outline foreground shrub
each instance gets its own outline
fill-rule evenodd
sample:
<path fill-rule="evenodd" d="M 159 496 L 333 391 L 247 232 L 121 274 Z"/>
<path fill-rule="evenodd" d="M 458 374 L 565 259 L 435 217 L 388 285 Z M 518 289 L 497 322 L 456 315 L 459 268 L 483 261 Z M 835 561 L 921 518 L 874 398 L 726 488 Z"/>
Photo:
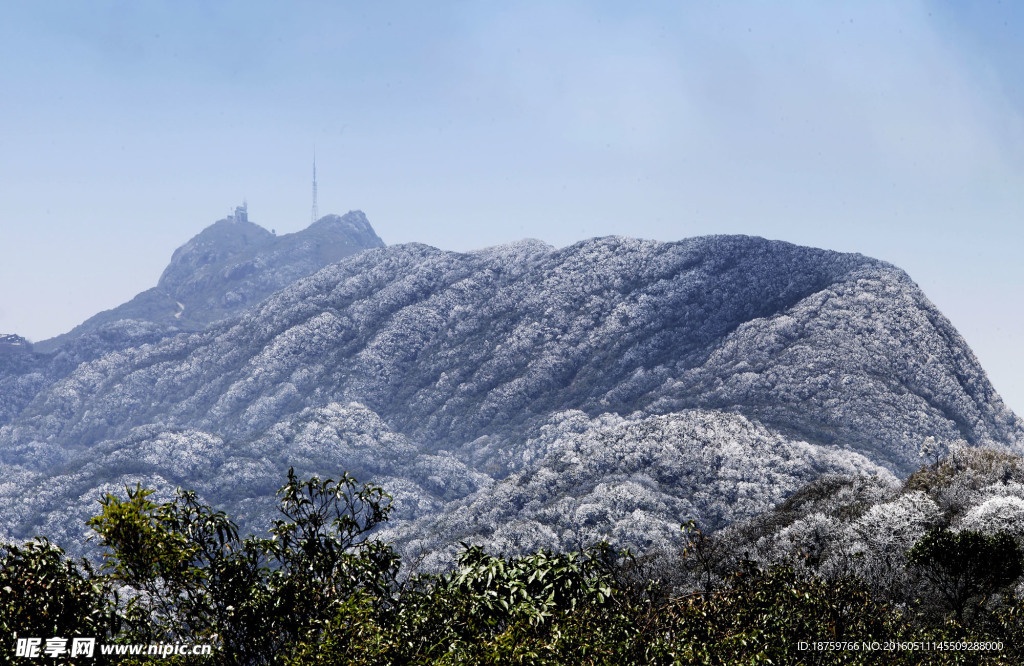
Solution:
<path fill-rule="evenodd" d="M 78 563 L 66 559 L 63 550 L 44 539 L 38 539 L 19 546 L 11 545 L 0 546 L 0 633 L 9 644 L 3 645 L 0 650 L 6 650 L 20 637 L 110 637 L 119 629 L 116 598 L 108 579 L 97 575 L 86 559 Z"/>
<path fill-rule="evenodd" d="M 101 502 L 103 511 L 89 522 L 109 551 L 103 569 L 106 579 L 131 591 L 129 602 L 119 610 L 125 622 L 122 640 L 137 643 L 211 643 L 217 646 L 220 663 L 256 664 L 273 662 L 303 641 L 316 641 L 331 619 L 355 597 L 388 600 L 399 561 L 389 546 L 367 539 L 370 532 L 388 518 L 391 500 L 378 486 L 360 485 L 347 474 L 336 480 L 315 477 L 303 482 L 290 470 L 287 483 L 278 493 L 283 518 L 275 521 L 268 538 L 239 538 L 237 527 L 226 515 L 200 503 L 193 493 L 179 491 L 176 500 L 158 505 L 149 499 L 153 491 L 129 487 L 125 501 L 109 494 Z"/>
<path fill-rule="evenodd" d="M 0 549 L 0 620 L 8 637 L 92 636 L 122 643 L 210 643 L 216 646 L 213 657 L 136 658 L 115 663 L 238 664 L 616 664 L 1012 664 L 1024 662 L 1024 603 L 1007 592 L 1022 570 L 1020 549 L 1010 535 L 930 530 L 905 555 L 924 602 L 917 604 L 850 573 L 827 575 L 807 564 L 810 557 L 753 562 L 737 541 L 718 539 L 687 524 L 685 546 L 654 567 L 606 544 L 567 554 L 543 550 L 516 557 L 499 557 L 466 543 L 453 571 L 400 579 L 398 558 L 389 546 L 373 539 L 371 532 L 389 518 L 390 498 L 378 487 L 358 484 L 353 478 L 299 480 L 291 470 L 279 496 L 281 515 L 264 538 L 240 538 L 235 523 L 185 491 L 165 504 L 152 501 L 152 492 L 137 486 L 121 498 L 108 495 L 91 524 L 108 550 L 102 571 L 68 561 L 61 550 L 43 540 Z M 1002 650 L 867 649 L 863 646 L 960 641 L 1002 642 Z M 941 616 L 931 612 L 930 604 L 943 603 Z M 846 648 L 815 649 L 824 642 Z"/>

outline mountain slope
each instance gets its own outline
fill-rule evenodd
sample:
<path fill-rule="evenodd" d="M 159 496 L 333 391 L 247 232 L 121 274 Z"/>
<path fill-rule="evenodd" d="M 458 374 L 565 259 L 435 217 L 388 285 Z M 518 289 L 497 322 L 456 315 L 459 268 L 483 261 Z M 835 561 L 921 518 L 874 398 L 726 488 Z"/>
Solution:
<path fill-rule="evenodd" d="M 123 319 L 141 320 L 181 330 L 200 330 L 210 323 L 239 313 L 292 282 L 342 258 L 369 248 L 383 247 L 383 242 L 377 236 L 361 211 L 352 211 L 344 216 L 328 215 L 301 231 L 279 237 L 251 222 L 242 214 L 221 220 L 208 227 L 174 252 L 156 287 L 140 293 L 130 301 L 110 310 L 97 314 L 67 333 L 35 344 L 36 351 L 52 351 L 87 333 Z"/>
<path fill-rule="evenodd" d="M 501 544 L 556 543 L 573 524 L 556 509 L 563 498 L 592 497 L 598 519 L 588 530 L 649 546 L 642 533 L 697 517 L 715 524 L 745 518 L 822 473 L 906 474 L 918 466 L 918 445 L 927 436 L 1021 449 L 1023 424 L 1000 402 L 962 338 L 901 270 L 878 260 L 747 237 L 717 236 L 667 243 L 621 238 L 592 239 L 558 251 L 534 240 L 462 255 L 412 244 L 365 251 L 291 284 L 239 316 L 197 332 L 115 352 L 82 366 L 35 398 L 0 434 L 0 460 L 10 477 L 56 488 L 46 499 L 18 500 L 23 485 L 10 484 L 0 498 L 10 509 L 9 532 L 46 524 L 58 532 L 68 529 L 56 507 L 90 498 L 91 489 L 147 477 L 196 486 L 212 501 L 224 500 L 257 523 L 265 505 L 256 499 L 290 465 L 327 475 L 351 467 L 396 492 L 402 509 L 394 533 L 410 547 L 436 549 L 460 535 L 494 537 L 503 525 L 480 526 L 476 509 L 497 504 L 508 487 L 527 489 L 520 506 L 487 515 L 506 522 Z M 368 416 L 327 428 L 300 448 L 295 439 L 308 419 L 324 410 L 359 409 Z M 344 442 L 356 436 L 401 442 L 402 455 L 381 454 L 371 465 Z M 644 460 L 677 460 L 672 464 L 631 462 L 629 451 L 608 454 L 609 431 Z M 726 508 L 729 484 L 738 480 L 756 500 Z M 587 423 L 577 432 L 547 437 L 570 413 Z M 142 441 L 167 441 L 165 457 L 142 457 Z M 732 448 L 746 452 L 727 466 L 705 458 Z M 627 526 L 635 510 L 649 512 L 648 528 Z M 103 468 L 85 480 L 75 475 L 86 460 Z M 562 455 L 568 449 L 599 462 L 588 467 Z M 181 476 L 182 455 L 199 477 Z M 216 447 L 184 445 L 215 438 Z"/>
<path fill-rule="evenodd" d="M 278 237 L 252 222 L 241 213 L 214 223 L 174 252 L 156 287 L 147 290 L 120 306 L 97 314 L 65 334 L 28 346 L 6 360 L 0 354 L 0 425 L 8 422 L 40 392 L 68 374 L 83 362 L 94 360 L 107 353 L 147 344 L 181 332 L 201 330 L 211 323 L 238 314 L 278 290 L 342 258 L 366 249 L 384 246 L 360 210 L 342 216 L 327 215 L 304 230 Z"/>

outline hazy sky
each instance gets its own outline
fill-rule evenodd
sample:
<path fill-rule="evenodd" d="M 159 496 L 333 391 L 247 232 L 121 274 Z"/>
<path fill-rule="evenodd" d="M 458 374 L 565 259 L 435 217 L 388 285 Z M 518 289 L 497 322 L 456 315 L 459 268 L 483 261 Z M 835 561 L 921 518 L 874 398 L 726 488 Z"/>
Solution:
<path fill-rule="evenodd" d="M 1024 4 L 948 2 L 644 2 L 452 2 L 360 3 L 178 2 L 0 2 L 0 329 L 40 341 L 155 284 L 173 250 L 246 198 L 251 220 L 282 234 L 310 223 L 311 153 L 317 147 L 320 213 L 362 209 L 386 244 L 419 241 L 447 249 L 466 250 L 533 236 L 560 247 L 596 235 L 621 234 L 669 241 L 709 233 L 743 233 L 878 257 L 903 267 L 962 332 L 1008 404 L 1024 414 L 1024 263 L 1017 258 L 1024 244 Z"/>

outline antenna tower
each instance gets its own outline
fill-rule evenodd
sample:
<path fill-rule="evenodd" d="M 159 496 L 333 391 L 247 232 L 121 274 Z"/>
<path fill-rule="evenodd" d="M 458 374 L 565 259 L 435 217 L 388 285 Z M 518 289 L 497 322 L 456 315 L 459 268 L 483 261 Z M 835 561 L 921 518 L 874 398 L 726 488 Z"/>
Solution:
<path fill-rule="evenodd" d="M 319 217 L 318 213 L 317 194 L 316 164 L 315 157 L 315 149 L 314 147 L 313 166 L 312 202 L 312 218 L 311 223 L 315 223 Z"/>

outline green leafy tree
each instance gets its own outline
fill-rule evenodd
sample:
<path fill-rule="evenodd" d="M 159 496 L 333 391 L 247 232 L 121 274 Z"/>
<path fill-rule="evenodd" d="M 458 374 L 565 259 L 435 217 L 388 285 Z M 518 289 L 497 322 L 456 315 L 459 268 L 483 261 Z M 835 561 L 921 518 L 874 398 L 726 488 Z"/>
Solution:
<path fill-rule="evenodd" d="M 199 502 L 194 493 L 179 491 L 174 502 L 155 504 L 150 498 L 154 491 L 137 487 L 126 488 L 127 500 L 108 494 L 101 500 L 102 512 L 87 523 L 98 533 L 109 552 L 105 554 L 103 570 L 111 580 L 128 587 L 132 593 L 123 612 L 130 634 L 139 641 L 150 642 L 177 640 L 191 642 L 219 641 L 231 607 L 229 598 L 240 597 L 247 591 L 237 575 L 246 551 L 239 547 L 237 528 L 223 512 L 216 512 Z M 251 565 L 249 580 L 254 578 Z"/>
<path fill-rule="evenodd" d="M 387 545 L 368 539 L 369 533 L 389 517 L 391 498 L 375 485 L 360 485 L 348 473 L 337 480 L 314 477 L 303 482 L 290 469 L 286 485 L 278 492 L 282 518 L 275 521 L 268 538 L 239 538 L 237 527 L 226 515 L 199 502 L 194 493 L 179 490 L 174 501 L 158 504 L 150 500 L 153 490 L 127 488 L 126 500 L 109 494 L 101 500 L 102 512 L 88 522 L 108 549 L 103 570 L 110 579 L 134 592 L 123 610 L 129 639 L 140 642 L 212 642 L 219 646 L 222 663 L 267 663 L 292 649 L 298 642 L 314 639 L 354 594 L 372 598 L 386 605 L 398 568 L 398 558 Z"/>
<path fill-rule="evenodd" d="M 467 616 L 488 626 L 498 629 L 521 618 L 534 627 L 541 625 L 558 613 L 573 612 L 577 607 L 589 604 L 600 606 L 610 600 L 614 591 L 610 566 L 617 556 L 607 544 L 602 543 L 584 552 L 560 554 L 545 550 L 509 560 L 489 555 L 479 546 L 466 546 L 459 558 L 457 570 L 445 580 L 444 586 L 448 592 L 463 597 L 469 604 Z"/>
<path fill-rule="evenodd" d="M 63 550 L 44 539 L 37 539 L 21 545 L 0 545 L 0 633 L 5 640 L 23 637 L 105 637 L 114 635 L 119 627 L 116 609 L 116 594 L 105 579 L 97 576 L 87 560 L 76 563 L 67 559 Z M 0 646 L 1 651 L 11 646 Z"/>
<path fill-rule="evenodd" d="M 316 645 L 308 643 L 293 656 L 292 664 L 558 664 L 594 663 L 592 656 L 614 654 L 629 642 L 624 637 L 636 633 L 632 622 L 623 616 L 613 569 L 622 555 L 602 544 L 582 552 L 558 553 L 543 550 L 521 557 L 505 558 L 490 555 L 478 546 L 465 546 L 454 571 L 440 576 L 421 576 L 406 582 L 391 607 L 376 610 L 364 599 L 351 598 Z M 618 659 L 606 663 L 626 663 Z"/>
<path fill-rule="evenodd" d="M 875 598 L 863 582 L 851 577 L 828 579 L 800 573 L 789 565 L 775 565 L 763 570 L 748 561 L 730 577 L 725 586 L 711 594 L 689 595 L 663 609 L 657 615 L 655 636 L 664 637 L 667 644 L 662 650 L 672 655 L 673 663 L 730 664 L 871 663 L 879 663 L 876 655 L 867 655 L 863 661 L 858 653 L 836 653 L 830 659 L 801 650 L 799 641 L 865 641 L 894 639 L 906 634 L 907 628 L 893 608 Z M 888 663 L 907 663 L 887 654 Z"/>
<path fill-rule="evenodd" d="M 249 541 L 269 562 L 270 571 L 267 583 L 275 608 L 269 615 L 274 620 L 269 630 L 283 644 L 294 643 L 310 633 L 318 635 L 342 605 L 357 594 L 382 608 L 389 604 L 399 568 L 399 558 L 389 545 L 368 538 L 370 532 L 387 520 L 391 510 L 390 496 L 377 486 L 359 484 L 347 472 L 338 481 L 316 477 L 301 482 L 290 469 L 287 483 L 278 493 L 283 518 L 274 522 L 270 539 Z"/>

